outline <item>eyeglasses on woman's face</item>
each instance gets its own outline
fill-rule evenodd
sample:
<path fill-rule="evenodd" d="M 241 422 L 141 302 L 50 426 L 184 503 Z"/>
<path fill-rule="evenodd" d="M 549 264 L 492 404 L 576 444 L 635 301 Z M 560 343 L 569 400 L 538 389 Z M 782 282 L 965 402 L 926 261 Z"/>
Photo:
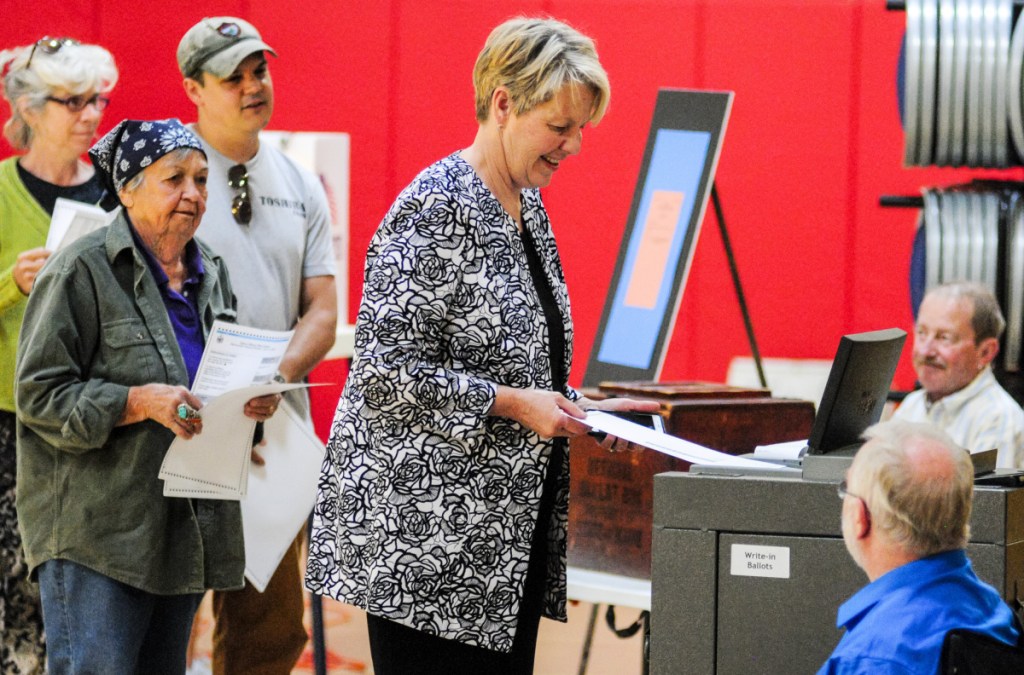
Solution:
<path fill-rule="evenodd" d="M 81 43 L 73 38 L 65 37 L 58 37 L 44 36 L 33 45 L 30 55 L 25 67 L 26 71 L 30 68 L 37 50 L 47 55 L 52 55 L 56 53 L 65 46 L 79 45 Z"/>
<path fill-rule="evenodd" d="M 52 96 L 47 96 L 45 100 L 65 106 L 70 112 L 75 113 L 81 112 L 87 105 L 93 105 L 99 113 L 106 109 L 110 102 L 110 98 L 97 94 L 90 96 L 78 95 L 65 98 L 60 98 Z"/>

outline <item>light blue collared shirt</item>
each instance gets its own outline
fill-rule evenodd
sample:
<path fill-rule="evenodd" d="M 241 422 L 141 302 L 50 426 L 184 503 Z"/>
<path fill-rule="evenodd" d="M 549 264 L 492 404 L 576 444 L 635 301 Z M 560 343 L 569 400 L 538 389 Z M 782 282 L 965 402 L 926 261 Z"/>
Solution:
<path fill-rule="evenodd" d="M 928 401 L 924 390 L 918 390 L 908 395 L 896 411 L 893 418 L 914 422 L 930 423 L 945 431 L 960 445 L 971 452 L 998 449 L 997 466 L 1001 468 L 1024 468 L 1024 412 L 1016 402 L 997 382 L 990 367 L 985 367 L 972 382 L 962 389 L 934 402 Z"/>

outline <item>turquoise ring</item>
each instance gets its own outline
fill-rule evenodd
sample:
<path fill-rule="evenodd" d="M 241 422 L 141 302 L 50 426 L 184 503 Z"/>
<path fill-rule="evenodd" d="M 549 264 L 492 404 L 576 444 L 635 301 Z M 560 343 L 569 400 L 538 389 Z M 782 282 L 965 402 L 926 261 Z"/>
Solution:
<path fill-rule="evenodd" d="M 196 410 L 192 409 L 189 405 L 182 403 L 177 408 L 177 413 L 179 418 L 185 421 L 190 421 L 198 418 L 199 417 Z"/>

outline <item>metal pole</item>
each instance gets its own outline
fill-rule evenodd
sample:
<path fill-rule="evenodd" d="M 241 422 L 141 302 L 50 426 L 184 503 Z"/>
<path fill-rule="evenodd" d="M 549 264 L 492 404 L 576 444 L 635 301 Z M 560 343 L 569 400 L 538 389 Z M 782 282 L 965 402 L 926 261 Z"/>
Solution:
<path fill-rule="evenodd" d="M 711 193 L 712 201 L 719 227 L 720 232 L 743 319 L 760 383 L 763 388 L 768 387 L 761 358 L 745 298 L 726 225 L 722 208 L 716 184 L 712 182 Z"/>
<path fill-rule="evenodd" d="M 599 607 L 599 603 L 593 603 L 586 632 L 579 665 L 578 675 L 585 675 L 586 671 L 588 667 L 590 650 L 591 650 L 596 623 L 598 617 Z"/>
<path fill-rule="evenodd" d="M 312 623 L 312 635 L 314 671 L 317 675 L 327 675 L 326 646 L 322 602 L 322 596 L 310 592 L 310 604 Z M 310 514 L 307 525 L 307 542 L 311 540 L 312 532 L 312 514 Z"/>

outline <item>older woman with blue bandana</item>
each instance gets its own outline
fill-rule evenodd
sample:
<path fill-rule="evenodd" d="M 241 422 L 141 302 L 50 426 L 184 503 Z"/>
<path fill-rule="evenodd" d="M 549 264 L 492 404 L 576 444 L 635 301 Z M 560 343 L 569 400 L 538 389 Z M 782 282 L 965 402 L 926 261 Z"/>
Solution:
<path fill-rule="evenodd" d="M 114 222 L 55 253 L 35 281 L 20 336 L 16 372 L 18 459 L 18 507 L 27 563 L 40 585 L 51 673 L 183 673 L 191 622 L 204 590 L 242 587 L 244 560 L 239 503 L 164 497 L 158 473 L 165 451 L 175 437 L 188 438 L 201 431 L 202 420 L 179 416 L 180 406 L 202 406 L 189 391 L 213 320 L 234 320 L 236 304 L 222 259 L 192 237 L 205 210 L 207 163 L 200 141 L 177 120 L 145 122 L 126 120 L 109 132 L 88 153 L 124 208 Z M 250 401 L 245 410 L 252 417 L 265 420 L 276 399 Z"/>

